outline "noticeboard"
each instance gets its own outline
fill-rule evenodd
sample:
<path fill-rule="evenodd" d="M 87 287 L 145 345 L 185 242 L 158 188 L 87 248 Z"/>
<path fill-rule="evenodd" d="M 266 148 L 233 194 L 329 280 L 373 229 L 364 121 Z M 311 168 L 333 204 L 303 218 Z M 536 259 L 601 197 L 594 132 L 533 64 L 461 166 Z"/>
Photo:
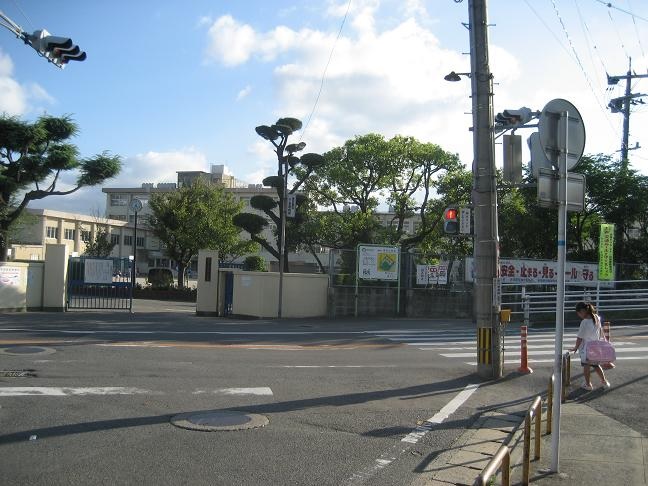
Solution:
<path fill-rule="evenodd" d="M 399 279 L 399 247 L 393 246 L 358 245 L 358 278 L 366 280 L 388 280 L 395 281 Z"/>
<path fill-rule="evenodd" d="M 84 259 L 84 283 L 109 284 L 113 281 L 113 260 L 93 259 Z"/>

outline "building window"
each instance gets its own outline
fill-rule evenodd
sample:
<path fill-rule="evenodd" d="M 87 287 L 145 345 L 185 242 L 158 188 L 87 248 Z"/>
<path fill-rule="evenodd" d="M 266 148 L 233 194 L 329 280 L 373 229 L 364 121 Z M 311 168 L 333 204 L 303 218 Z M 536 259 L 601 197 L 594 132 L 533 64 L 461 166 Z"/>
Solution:
<path fill-rule="evenodd" d="M 59 234 L 58 227 L 51 226 L 47 226 L 46 229 L 47 238 L 59 239 L 58 238 Z"/>
<path fill-rule="evenodd" d="M 133 238 L 132 235 L 124 235 L 124 245 L 127 246 L 132 246 L 133 242 Z"/>
<path fill-rule="evenodd" d="M 65 229 L 64 230 L 64 239 L 67 240 L 75 240 L 75 229 L 71 229 L 67 228 Z"/>
<path fill-rule="evenodd" d="M 91 237 L 91 233 L 90 231 L 82 230 L 81 233 L 81 239 L 82 241 L 87 243 L 90 242 Z"/>
<path fill-rule="evenodd" d="M 128 196 L 125 194 L 111 194 L 110 197 L 110 205 L 113 206 L 126 206 L 128 203 Z"/>
<path fill-rule="evenodd" d="M 111 234 L 110 237 L 111 244 L 115 245 L 119 245 L 120 239 L 120 235 L 118 234 Z"/>
<path fill-rule="evenodd" d="M 139 237 L 138 235 L 137 240 L 137 247 L 143 248 L 144 246 L 145 248 L 145 237 Z"/>

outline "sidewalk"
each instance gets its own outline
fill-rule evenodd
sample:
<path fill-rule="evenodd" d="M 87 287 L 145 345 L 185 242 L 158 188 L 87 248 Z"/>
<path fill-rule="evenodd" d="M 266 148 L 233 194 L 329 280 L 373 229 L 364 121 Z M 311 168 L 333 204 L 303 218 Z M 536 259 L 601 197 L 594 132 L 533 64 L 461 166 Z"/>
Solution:
<path fill-rule="evenodd" d="M 530 482 L 544 486 L 565 485 L 576 485 L 635 486 L 648 485 L 648 439 L 632 429 L 584 404 L 571 401 L 562 405 L 561 424 L 561 448 L 559 474 L 548 473 L 551 462 L 551 435 L 545 435 L 546 410 L 543 411 L 541 458 L 530 463 Z M 444 452 L 425 469 L 415 486 L 439 486 L 462 485 L 472 486 L 478 475 L 502 444 L 508 445 L 511 449 L 511 484 L 517 485 L 522 484 L 523 429 L 524 411 L 519 410 L 509 413 L 491 412 L 483 416 L 459 438 L 452 449 Z M 533 458 L 534 446 L 532 438 L 530 451 Z M 501 484 L 499 474 L 493 484 Z"/>

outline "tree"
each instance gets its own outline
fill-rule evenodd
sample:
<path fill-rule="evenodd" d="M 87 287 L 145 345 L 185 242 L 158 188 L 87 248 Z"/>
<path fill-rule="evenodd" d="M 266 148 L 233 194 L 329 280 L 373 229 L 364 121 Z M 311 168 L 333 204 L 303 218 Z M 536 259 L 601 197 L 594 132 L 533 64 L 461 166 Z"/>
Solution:
<path fill-rule="evenodd" d="M 258 135 L 272 144 L 277 158 L 277 175 L 266 177 L 263 181 L 264 186 L 274 188 L 278 198 L 262 195 L 251 197 L 250 204 L 252 208 L 262 212 L 265 216 L 252 213 L 242 213 L 235 218 L 234 224 L 249 233 L 251 240 L 259 244 L 278 260 L 280 259 L 280 250 L 282 243 L 280 230 L 284 216 L 280 203 L 283 197 L 285 186 L 286 194 L 295 194 L 310 177 L 315 168 L 323 164 L 324 160 L 320 154 L 308 153 L 299 157 L 294 154 L 303 150 L 307 144 L 303 142 L 288 144 L 289 137 L 302 128 L 302 122 L 294 118 L 280 118 L 276 123 L 270 126 L 264 125 L 256 127 L 255 131 Z M 295 238 L 295 221 L 286 225 L 286 243 L 283 247 L 284 253 L 284 271 L 289 272 L 289 265 L 288 256 L 291 249 L 295 249 L 299 242 Z M 297 219 L 302 220 L 303 216 L 302 206 L 307 199 L 299 194 L 297 200 Z M 270 223 L 274 226 L 274 242 L 268 241 L 262 234 Z M 291 188 L 285 184 L 286 179 L 292 184 Z"/>
<path fill-rule="evenodd" d="M 49 196 L 71 194 L 83 187 L 97 185 L 117 175 L 122 167 L 120 157 L 106 152 L 86 159 L 79 158 L 77 146 L 66 142 L 78 133 L 78 127 L 69 116 L 57 117 L 44 115 L 31 123 L 0 114 L 0 260 L 5 260 L 8 243 L 8 232 L 11 225 L 22 213 L 30 201 L 42 199 Z M 72 170 L 80 171 L 73 188 L 64 190 L 57 190 L 61 175 Z"/>
<path fill-rule="evenodd" d="M 236 201 L 231 193 L 225 191 L 222 187 L 212 186 L 198 178 L 191 186 L 185 186 L 174 192 L 153 194 L 148 203 L 152 213 L 147 222 L 151 228 L 153 233 L 166 246 L 165 253 L 178 263 L 178 287 L 183 289 L 185 272 L 192 258 L 197 255 L 199 249 L 209 249 L 218 250 L 221 261 L 256 251 L 256 245 L 251 240 L 242 240 L 238 229 L 232 221 L 242 208 L 242 203 Z"/>
<path fill-rule="evenodd" d="M 85 248 L 84 255 L 95 257 L 106 258 L 110 256 L 116 244 L 116 243 L 112 241 L 108 230 L 104 227 L 97 230 L 94 238 L 87 242 Z"/>
<path fill-rule="evenodd" d="M 335 148 L 324 154 L 325 163 L 315 168 L 313 176 L 306 181 L 308 192 L 318 204 L 331 210 L 327 227 L 341 231 L 337 237 L 329 232 L 319 232 L 328 237 L 321 242 L 322 246 L 329 246 L 332 241 L 352 249 L 359 243 L 382 243 L 399 244 L 405 250 L 424 240 L 439 225 L 442 215 L 430 211 L 435 185 L 444 174 L 459 170 L 461 166 L 457 155 L 446 152 L 438 145 L 420 142 L 412 137 L 396 136 L 389 140 L 378 134 L 371 133 L 347 140 L 343 146 Z M 387 231 L 381 226 L 374 214 L 382 199 L 393 208 L 394 216 Z M 405 220 L 417 214 L 421 219 L 414 236 L 403 230 Z"/>

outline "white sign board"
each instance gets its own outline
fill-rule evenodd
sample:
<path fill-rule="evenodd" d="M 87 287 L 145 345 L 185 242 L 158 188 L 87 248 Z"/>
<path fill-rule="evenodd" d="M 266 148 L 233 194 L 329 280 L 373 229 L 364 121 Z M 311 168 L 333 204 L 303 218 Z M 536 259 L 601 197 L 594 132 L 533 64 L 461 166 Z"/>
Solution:
<path fill-rule="evenodd" d="M 471 234 L 471 208 L 460 208 L 459 225 L 459 234 Z"/>
<path fill-rule="evenodd" d="M 502 283 L 507 284 L 516 283 L 521 285 L 528 284 L 542 284 L 553 285 L 557 284 L 557 273 L 558 263 L 554 261 L 544 260 L 500 259 L 500 278 Z M 587 287 L 596 287 L 598 282 L 598 265 L 593 263 L 583 263 L 565 262 L 565 285 L 577 285 Z M 465 275 L 466 281 L 470 282 L 474 281 L 474 258 L 466 258 Z M 613 288 L 613 283 L 600 280 L 600 288 Z"/>
<path fill-rule="evenodd" d="M 84 259 L 84 283 L 110 284 L 113 280 L 113 260 L 93 259 Z"/>
<path fill-rule="evenodd" d="M 448 267 L 447 263 L 443 263 L 436 265 L 417 265 L 417 277 L 416 281 L 417 285 L 433 285 L 440 284 L 445 285 L 448 281 L 447 273 Z"/>
<path fill-rule="evenodd" d="M 19 286 L 21 283 L 21 269 L 17 267 L 4 266 L 0 266 L 0 286 Z"/>
<path fill-rule="evenodd" d="M 378 246 L 358 245 L 358 278 L 368 280 L 398 280 L 399 272 L 399 247 L 385 246 Z"/>

